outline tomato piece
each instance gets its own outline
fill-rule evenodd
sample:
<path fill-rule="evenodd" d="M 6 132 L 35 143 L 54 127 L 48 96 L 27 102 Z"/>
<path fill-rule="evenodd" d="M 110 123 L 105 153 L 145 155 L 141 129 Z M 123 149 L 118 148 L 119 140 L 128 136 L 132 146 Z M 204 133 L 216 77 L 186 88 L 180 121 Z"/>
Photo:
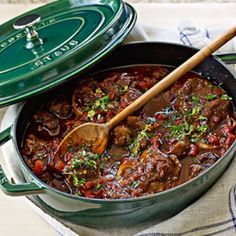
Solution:
<path fill-rule="evenodd" d="M 44 164 L 42 160 L 36 160 L 33 170 L 33 172 L 37 175 L 38 175 L 42 174 L 43 170 L 43 168 Z"/>
<path fill-rule="evenodd" d="M 156 120 L 161 121 L 167 120 L 168 118 L 168 116 L 164 114 L 160 113 L 159 113 L 155 114 L 155 116 Z"/>
<path fill-rule="evenodd" d="M 85 184 L 86 189 L 91 189 L 94 185 L 93 181 L 87 181 Z"/>
<path fill-rule="evenodd" d="M 63 170 L 65 166 L 65 164 L 60 160 L 58 160 L 55 165 L 56 170 L 61 173 Z"/>
<path fill-rule="evenodd" d="M 210 134 L 209 134 L 207 138 L 208 142 L 211 144 L 218 146 L 219 144 L 219 139 L 216 135 Z"/>
<path fill-rule="evenodd" d="M 153 85 L 154 84 L 150 81 L 139 81 L 137 85 L 138 88 L 144 90 L 150 89 Z"/>
<path fill-rule="evenodd" d="M 103 190 L 98 190 L 100 191 L 95 192 L 95 196 L 101 198 L 103 193 Z"/>
<path fill-rule="evenodd" d="M 223 130 L 224 134 L 229 135 L 227 134 L 232 132 L 231 131 L 227 125 L 223 125 L 222 128 L 222 132 Z"/>
<path fill-rule="evenodd" d="M 195 157 L 193 156 L 197 156 L 198 152 L 198 148 L 197 145 L 191 143 L 190 146 L 190 150 L 188 154 L 190 154 L 188 155 Z"/>
<path fill-rule="evenodd" d="M 128 104 L 126 102 L 122 101 L 120 103 L 120 108 L 122 108 L 122 109 L 126 107 L 127 107 Z"/>
<path fill-rule="evenodd" d="M 115 97 L 116 95 L 116 90 L 114 87 L 109 93 L 109 97 L 112 101 Z"/>
<path fill-rule="evenodd" d="M 236 139 L 236 135 L 228 133 L 227 136 L 227 138 L 225 142 L 226 148 L 228 149 L 235 140 Z"/>
<path fill-rule="evenodd" d="M 160 147 L 160 143 L 159 139 L 161 138 L 158 137 L 154 137 L 153 139 L 152 137 L 151 143 L 155 149 L 158 149 Z"/>
<path fill-rule="evenodd" d="M 89 190 L 84 192 L 85 197 L 91 198 L 95 198 L 95 194 L 93 193 Z"/>

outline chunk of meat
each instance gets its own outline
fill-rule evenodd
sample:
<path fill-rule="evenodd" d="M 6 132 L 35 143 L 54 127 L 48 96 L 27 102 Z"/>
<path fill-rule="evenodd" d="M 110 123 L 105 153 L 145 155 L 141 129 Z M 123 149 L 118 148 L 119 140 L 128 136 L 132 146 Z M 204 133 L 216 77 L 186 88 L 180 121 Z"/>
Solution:
<path fill-rule="evenodd" d="M 190 141 L 189 143 L 188 139 L 183 139 L 185 140 L 181 140 L 174 143 L 171 147 L 169 151 L 170 154 L 173 154 L 177 156 L 178 157 L 180 157 L 185 154 L 189 147 Z"/>
<path fill-rule="evenodd" d="M 201 97 L 201 96 L 205 96 L 204 97 L 212 92 L 212 90 L 209 86 L 209 82 L 207 80 L 203 80 L 203 79 L 197 77 L 193 77 L 186 80 L 186 81 L 182 87 L 179 91 L 179 94 L 188 95 L 192 95 L 190 94 L 194 93 Z"/>
<path fill-rule="evenodd" d="M 145 153 L 147 154 L 145 158 L 137 159 L 132 160 L 128 159 L 121 164 L 117 172 L 117 182 L 113 181 L 106 184 L 105 185 L 103 196 L 105 198 L 127 198 L 128 194 L 134 197 L 140 196 L 143 192 L 148 190 L 151 184 L 155 183 L 160 185 L 167 189 L 168 185 L 162 183 L 171 177 L 173 182 L 179 178 L 181 167 L 181 165 L 178 159 L 175 155 L 164 155 L 160 151 L 154 150 L 156 151 L 150 150 Z"/>
<path fill-rule="evenodd" d="M 167 106 L 168 104 L 168 102 L 162 94 L 161 94 L 155 98 L 152 99 L 144 106 L 143 111 L 144 114 L 149 117 L 153 117 L 155 114 L 157 112 L 161 110 Z"/>
<path fill-rule="evenodd" d="M 201 165 L 197 164 L 192 164 L 190 167 L 190 174 L 191 178 L 198 176 L 199 174 L 202 170 L 203 169 Z"/>
<path fill-rule="evenodd" d="M 29 134 L 25 140 L 25 142 L 23 147 L 21 151 L 22 154 L 25 155 L 33 155 L 38 152 L 46 153 L 45 147 L 47 143 L 45 140 L 38 139 L 35 135 L 31 134 Z"/>
<path fill-rule="evenodd" d="M 215 163 L 219 158 L 220 157 L 216 154 L 212 152 L 206 152 L 198 156 L 198 160 L 202 163 L 203 166 L 208 167 Z"/>
<path fill-rule="evenodd" d="M 106 78 L 102 81 L 101 81 L 99 85 L 102 89 L 103 90 L 107 93 L 108 93 L 110 92 L 114 85 L 120 77 L 120 73 L 115 73 L 111 74 L 108 78 Z"/>
<path fill-rule="evenodd" d="M 126 161 L 125 159 L 121 165 L 120 165 L 118 170 L 117 171 L 117 175 L 116 173 L 117 178 L 121 178 L 119 177 L 124 176 L 131 174 L 129 173 L 132 173 L 133 166 L 134 166 L 136 161 L 134 160 L 126 159 Z"/>
<path fill-rule="evenodd" d="M 131 133 L 132 133 L 130 129 L 126 126 L 124 125 L 120 125 L 115 127 L 113 132 L 114 134 L 114 141 L 115 145 L 120 146 L 127 144 L 129 144 L 131 137 Z"/>
<path fill-rule="evenodd" d="M 169 73 L 169 70 L 165 68 L 161 67 L 157 67 L 155 70 L 155 72 L 154 70 L 152 74 L 153 78 L 155 78 L 157 80 L 161 79 Z"/>
<path fill-rule="evenodd" d="M 84 109 L 83 111 L 84 106 L 85 106 L 94 102 L 97 98 L 98 95 L 99 97 L 99 93 L 96 94 L 96 90 L 98 86 L 98 82 L 90 78 L 90 79 L 87 80 L 82 82 L 79 82 L 76 87 L 72 96 L 72 105 L 74 113 L 78 116 L 76 117 L 81 117 L 84 113 Z"/>
<path fill-rule="evenodd" d="M 50 111 L 55 115 L 61 119 L 65 119 L 69 118 L 72 114 L 71 104 L 69 100 L 63 97 L 59 98 L 58 98 L 51 101 L 49 105 Z"/>
<path fill-rule="evenodd" d="M 38 131 L 43 131 L 43 130 L 47 131 L 50 136 L 55 136 L 59 134 L 60 130 L 60 123 L 57 117 L 56 117 L 52 114 L 48 112 L 44 111 L 40 111 L 36 113 L 33 118 L 34 118 L 35 122 L 39 124 L 38 127 Z"/>
<path fill-rule="evenodd" d="M 140 130 L 144 129 L 145 125 L 143 121 L 141 121 L 141 117 L 137 116 L 128 116 L 126 120 L 127 120 L 127 124 L 131 127 L 133 128 L 142 129 Z"/>
<path fill-rule="evenodd" d="M 209 127 L 212 128 L 216 127 L 223 119 L 225 119 L 229 111 L 230 105 L 230 100 L 216 99 L 212 101 L 207 102 L 202 111 L 202 115 L 208 118 L 209 122 Z M 215 119 L 215 117 L 216 116 L 220 119 Z"/>
<path fill-rule="evenodd" d="M 122 108 L 124 108 L 129 105 L 139 97 L 143 94 L 138 90 L 134 88 L 130 88 L 126 93 L 125 91 L 125 94 L 120 97 L 120 100 Z"/>
<path fill-rule="evenodd" d="M 127 74 L 129 73 L 121 73 L 120 78 L 117 82 L 116 84 L 121 87 L 125 88 L 125 87 L 130 85 L 132 80 L 132 77 Z"/>

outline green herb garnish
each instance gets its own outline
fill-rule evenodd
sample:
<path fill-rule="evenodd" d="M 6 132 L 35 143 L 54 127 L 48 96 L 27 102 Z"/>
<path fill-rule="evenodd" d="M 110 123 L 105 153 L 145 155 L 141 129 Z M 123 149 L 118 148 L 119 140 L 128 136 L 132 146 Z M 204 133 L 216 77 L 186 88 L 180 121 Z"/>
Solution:
<path fill-rule="evenodd" d="M 72 146 L 70 146 L 69 145 L 68 150 L 70 153 L 74 153 L 76 150 L 76 148 Z"/>
<path fill-rule="evenodd" d="M 197 120 L 204 121 L 208 120 L 208 118 L 202 115 L 200 115 Z"/>
<path fill-rule="evenodd" d="M 198 106 L 196 106 L 192 109 L 191 116 L 195 116 L 199 115 L 199 114 L 202 109 L 202 107 Z"/>
<path fill-rule="evenodd" d="M 150 139 L 152 135 L 152 134 L 148 132 L 149 126 L 150 125 L 145 125 L 145 128 L 139 133 L 138 133 L 137 137 L 133 140 L 129 146 L 129 150 L 134 154 L 136 155 L 137 154 L 140 152 L 141 145 L 141 141 L 144 139 Z"/>
<path fill-rule="evenodd" d="M 198 138 L 193 136 L 193 137 L 190 138 L 190 140 L 192 143 L 196 143 L 200 140 Z"/>
<path fill-rule="evenodd" d="M 227 94 L 223 94 L 220 98 L 224 100 L 232 100 L 232 97 L 228 96 Z"/>
<path fill-rule="evenodd" d="M 73 184 L 76 186 L 82 186 L 86 183 L 86 179 L 84 178 L 80 178 L 75 174 L 72 175 L 73 180 Z"/>
<path fill-rule="evenodd" d="M 99 154 L 95 154 L 93 157 L 94 160 L 96 160 L 100 158 L 100 155 Z"/>
<path fill-rule="evenodd" d="M 215 94 L 210 94 L 204 97 L 208 100 L 212 100 L 216 98 L 218 96 Z"/>
<path fill-rule="evenodd" d="M 95 160 L 97 160 L 100 156 L 97 154 L 93 154 L 92 152 L 88 152 L 85 150 L 83 150 L 79 152 L 72 158 L 71 163 L 72 170 L 80 168 L 86 168 L 97 169 L 97 164 Z"/>
<path fill-rule="evenodd" d="M 198 132 L 200 132 L 201 136 L 202 135 L 207 132 L 209 128 L 207 124 L 204 124 L 202 125 L 197 128 Z"/>
<path fill-rule="evenodd" d="M 107 110 L 107 106 L 110 102 L 110 98 L 109 95 L 106 95 L 96 100 L 91 104 L 87 105 L 83 110 L 88 112 L 88 117 L 91 119 L 89 120 L 93 120 L 93 118 L 96 114 L 99 109 L 100 109 L 106 112 Z M 99 89 L 101 88 L 97 88 L 96 91 L 96 93 L 104 93 Z M 101 116 L 99 113 L 97 118 L 100 119 L 101 117 Z"/>
<path fill-rule="evenodd" d="M 194 95 L 192 96 L 192 100 L 195 104 L 199 104 L 200 102 L 200 98 L 198 96 Z"/>
<path fill-rule="evenodd" d="M 89 110 L 88 112 L 88 116 L 91 120 L 93 118 L 96 113 L 94 110 Z"/>
<path fill-rule="evenodd" d="M 99 93 L 103 94 L 102 90 L 98 87 L 95 92 L 97 94 L 101 94 Z"/>
<path fill-rule="evenodd" d="M 151 124 L 156 123 L 156 118 L 152 117 L 148 117 L 147 120 L 147 122 Z"/>
<path fill-rule="evenodd" d="M 132 189 L 133 188 L 137 188 L 139 186 L 139 182 L 137 181 L 133 181 L 131 184 Z"/>
<path fill-rule="evenodd" d="M 100 108 L 105 111 L 106 111 L 106 105 L 110 102 L 110 98 L 109 95 L 105 95 L 107 96 L 103 96 L 103 97 L 99 99 L 99 104 L 98 108 Z"/>
<path fill-rule="evenodd" d="M 96 187 L 96 189 L 99 189 L 103 186 L 101 184 L 97 184 Z"/>

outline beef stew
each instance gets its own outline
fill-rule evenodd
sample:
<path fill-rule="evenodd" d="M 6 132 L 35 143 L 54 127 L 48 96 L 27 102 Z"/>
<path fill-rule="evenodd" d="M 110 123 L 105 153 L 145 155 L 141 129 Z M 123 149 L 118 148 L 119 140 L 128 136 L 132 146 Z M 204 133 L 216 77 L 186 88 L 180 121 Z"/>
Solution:
<path fill-rule="evenodd" d="M 59 159 L 55 159 L 54 155 L 62 138 L 75 127 L 86 122 L 92 122 L 103 123 L 109 120 L 170 72 L 171 68 L 162 66 L 141 65 L 106 71 L 78 81 L 77 86 L 65 91 L 60 89 L 34 114 L 25 134 L 25 139 L 21 151 L 25 161 L 36 176 L 49 185 L 61 191 L 91 198 L 117 199 L 143 196 L 163 191 L 181 184 L 195 177 L 215 163 L 229 148 L 235 139 L 235 121 L 231 99 L 220 87 L 213 84 L 209 81 L 194 73 L 189 73 L 178 81 L 168 89 L 153 99 L 140 110 L 115 127 L 110 134 L 108 147 L 102 155 L 91 152 L 91 144 L 82 144 L 78 147 L 68 147 L 68 153 Z"/>

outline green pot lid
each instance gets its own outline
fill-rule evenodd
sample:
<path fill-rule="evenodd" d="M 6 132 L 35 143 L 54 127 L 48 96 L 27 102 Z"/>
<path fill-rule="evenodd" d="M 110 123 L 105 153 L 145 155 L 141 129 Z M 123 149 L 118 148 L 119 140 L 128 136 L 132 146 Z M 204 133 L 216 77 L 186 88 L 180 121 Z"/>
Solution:
<path fill-rule="evenodd" d="M 133 8 L 129 5 L 122 2 L 122 0 L 61 0 L 31 11 L 0 26 L 0 107 L 18 102 L 57 86 L 74 75 L 81 73 L 99 61 L 106 55 L 116 46 L 121 43 L 131 30 L 136 22 L 136 14 Z"/>

